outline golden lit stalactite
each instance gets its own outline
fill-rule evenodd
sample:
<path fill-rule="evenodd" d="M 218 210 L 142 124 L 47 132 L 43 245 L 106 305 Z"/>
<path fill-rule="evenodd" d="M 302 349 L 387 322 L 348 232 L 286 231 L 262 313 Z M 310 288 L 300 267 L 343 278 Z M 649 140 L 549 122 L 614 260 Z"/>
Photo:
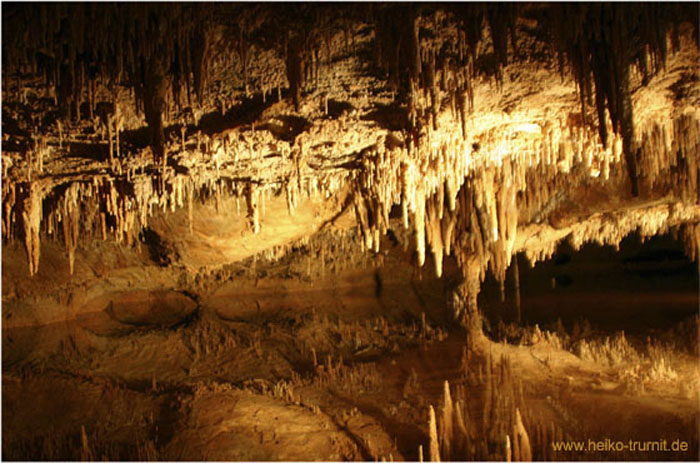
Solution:
<path fill-rule="evenodd" d="M 506 270 L 510 264 L 517 232 L 518 212 L 516 200 L 516 190 L 515 179 L 512 173 L 511 161 L 504 161 L 497 198 L 497 215 L 499 234 L 499 240 L 493 244 L 494 248 L 493 252 L 494 254 L 492 262 L 494 273 L 502 283 L 505 279 Z"/>
<path fill-rule="evenodd" d="M 129 247 L 133 244 L 134 240 L 134 232 L 135 212 L 132 206 L 133 204 L 130 198 L 125 198 L 121 203 L 122 205 L 121 210 L 122 220 L 123 226 L 122 226 L 124 237 L 127 247 Z"/>
<path fill-rule="evenodd" d="M 369 212 L 367 209 L 365 199 L 359 195 L 355 195 L 353 199 L 355 209 L 355 213 L 363 240 L 361 242 L 363 249 L 368 250 L 373 249 L 374 234 L 370 224 L 370 219 Z"/>
<path fill-rule="evenodd" d="M 2 230 L 2 236 L 11 241 L 15 236 L 14 232 L 16 217 L 15 206 L 17 202 L 17 184 L 14 182 L 3 181 L 2 190 L 3 188 L 3 207 Z M 5 180 L 6 176 L 3 177 Z"/>
<path fill-rule="evenodd" d="M 285 193 L 287 205 L 288 212 L 290 216 L 294 216 L 295 210 L 297 205 L 298 197 L 298 191 L 297 187 L 298 183 L 290 178 L 285 183 Z"/>
<path fill-rule="evenodd" d="M 64 242 L 68 254 L 69 264 L 69 271 L 72 276 L 74 272 L 75 252 L 77 247 L 79 236 L 80 220 L 79 183 L 73 183 L 67 189 L 63 198 L 63 203 L 62 218 Z"/>
<path fill-rule="evenodd" d="M 442 195 L 438 194 L 426 203 L 426 208 L 427 220 L 425 220 L 426 234 L 427 240 L 432 252 L 435 264 L 435 270 L 438 277 L 442 277 L 443 255 L 445 250 L 444 241 L 442 230 L 442 222 L 439 216 L 438 207 L 434 204 L 438 202 L 442 203 L 444 200 Z"/>
<path fill-rule="evenodd" d="M 419 267 L 422 267 L 425 261 L 425 233 L 426 229 L 425 220 L 425 213 L 426 205 L 425 194 L 422 186 L 419 186 L 415 193 L 416 201 L 415 205 L 414 228 L 418 260 L 417 262 Z"/>
<path fill-rule="evenodd" d="M 296 155 L 291 157 L 296 168 L 283 167 L 280 178 L 295 170 L 285 187 L 289 211 L 293 212 L 301 194 L 330 197 L 347 178 L 360 178 L 366 243 L 378 250 L 381 235 L 388 227 L 388 213 L 394 205 L 401 204 L 405 226 L 413 226 L 420 263 L 424 261 L 426 242 L 435 256 L 436 273 L 440 273 L 442 254 L 476 252 L 501 275 L 512 255 L 519 220 L 512 206 L 518 193 L 523 198 L 516 207 L 538 222 L 550 220 L 566 190 L 576 187 L 591 177 L 618 182 L 622 141 L 608 116 L 604 125 L 610 135 L 607 148 L 595 138 L 583 115 L 562 114 L 521 124 L 500 115 L 504 128 L 482 129 L 477 115 L 464 113 L 473 133 L 462 133 L 460 120 L 436 104 L 480 83 L 471 81 L 469 67 L 486 48 L 477 46 L 484 32 L 464 15 L 458 15 L 459 31 L 448 28 L 443 33 L 455 38 L 453 50 L 425 32 L 453 18 L 442 13 L 418 8 L 409 15 L 378 19 L 377 36 L 397 34 L 407 40 L 379 43 L 381 60 L 390 74 L 396 67 L 409 69 L 417 120 L 414 133 L 379 135 L 377 144 L 367 141 L 360 172 L 354 166 L 327 181 L 317 183 L 305 165 L 319 151 L 313 140 L 321 136 L 333 139 L 341 126 L 359 138 L 368 136 L 365 129 L 354 132 L 353 119 L 342 116 L 294 137 L 299 140 Z M 688 202 L 697 197 L 697 114 L 673 114 L 655 132 L 651 124 L 637 123 L 635 144 L 641 148 L 640 180 L 661 187 L 666 185 Z M 212 132 L 211 159 L 193 151 L 177 159 L 193 174 L 194 190 L 211 179 L 234 177 L 246 169 L 264 165 L 266 136 L 272 138 L 260 120 L 255 130 L 225 129 L 223 137 Z M 130 186 L 120 186 L 115 194 L 120 198 L 100 222 L 109 223 L 108 216 L 119 221 L 123 233 L 132 211 L 138 211 L 138 226 L 144 226 L 152 208 L 149 195 L 131 197 Z M 140 56 L 152 66 L 159 47 L 145 40 L 127 50 L 132 56 L 98 72 L 125 76 L 135 72 Z M 159 179 L 164 196 L 156 200 L 163 208 L 191 207 L 187 188 L 179 184 L 179 176 L 167 171 Z M 187 47 L 187 32 L 171 15 L 162 16 L 168 27 L 178 31 L 177 42 L 165 40 L 162 48 L 181 59 L 179 72 L 189 75 L 185 68 L 198 72 L 186 55 L 196 52 Z M 139 176 L 148 176 L 148 161 L 141 156 L 140 175 L 136 168 L 127 170 L 127 185 L 140 183 Z M 172 107 L 169 90 L 174 70 L 166 65 L 162 71 L 165 88 L 163 100 Z M 461 208 L 456 200 L 465 181 L 470 187 L 468 209 Z M 137 17 L 128 27 L 133 27 L 139 37 L 147 37 L 149 25 Z M 495 46 L 501 51 L 508 30 L 490 31 Z M 464 7 L 482 23 L 488 12 L 480 6 Z M 275 140 L 279 147 L 270 153 L 280 152 L 285 160 L 289 149 L 286 141 Z M 302 55 L 313 53 L 313 40 L 300 50 Z M 112 140 L 123 130 L 117 122 L 112 127 Z M 203 131 L 199 117 L 194 117 L 195 133 Z M 343 148 L 333 148 L 326 153 L 349 155 Z M 118 114 L 127 107 L 118 101 L 113 114 Z M 48 161 L 49 157 L 34 155 L 34 161 Z M 462 225 L 470 230 L 469 236 L 461 236 Z M 255 180 L 265 189 L 267 178 Z M 186 149 L 186 130 L 180 133 Z M 199 108 L 191 108 L 192 114 L 202 114 Z M 350 153 L 362 144 L 354 142 Z M 438 131 L 431 122 L 440 120 Z M 211 43 L 216 42 L 218 34 L 212 34 Z M 214 198 L 223 194 L 217 187 Z M 523 144 L 523 132 L 530 138 Z"/>
<path fill-rule="evenodd" d="M 258 234 L 260 230 L 260 214 L 258 206 L 259 198 L 259 189 L 255 187 L 250 183 L 246 187 L 245 191 L 247 208 L 248 209 L 247 216 L 249 223 L 249 225 L 254 234 Z"/>
<path fill-rule="evenodd" d="M 194 220 L 194 204 L 194 188 L 193 181 L 189 180 L 186 187 L 187 205 L 188 229 L 189 234 L 191 235 L 193 234 Z M 141 224 L 146 222 L 142 219 Z"/>
<path fill-rule="evenodd" d="M 42 218 L 42 204 L 44 193 L 42 186 L 38 180 L 30 183 L 25 183 L 20 186 L 21 195 L 18 195 L 19 207 L 19 214 L 21 218 L 24 235 L 24 240 L 27 256 L 30 276 L 35 275 L 38 271 L 41 247 L 40 236 L 40 229 Z"/>
<path fill-rule="evenodd" d="M 368 208 L 367 213 L 367 223 L 373 224 L 367 229 L 368 237 L 367 244 L 371 243 L 371 247 L 375 249 L 379 242 L 378 233 L 383 232 L 386 226 L 387 214 L 391 204 L 396 204 L 397 199 L 406 195 L 407 201 L 400 201 L 406 205 L 406 211 L 409 212 L 408 203 L 412 200 L 416 204 L 416 194 L 415 187 L 407 185 L 407 175 L 394 177 L 378 174 L 384 171 L 385 162 L 389 166 L 401 165 L 403 168 L 390 167 L 389 171 L 404 172 L 416 171 L 415 163 L 409 159 L 398 162 L 402 155 L 400 149 L 385 151 L 379 150 L 367 159 L 373 159 L 376 165 L 371 162 L 367 165 L 374 174 L 367 178 L 367 185 L 379 184 L 381 188 L 377 189 L 375 198 L 365 202 Z M 517 218 L 515 214 L 508 214 L 504 217 L 502 212 L 512 209 L 508 206 L 503 206 L 505 198 L 514 199 L 512 192 L 505 195 L 506 191 L 511 191 L 507 179 L 504 186 L 498 186 L 501 180 L 495 181 L 500 174 L 496 174 L 492 181 L 483 178 L 483 170 L 478 170 L 479 174 L 475 178 L 479 186 L 475 189 L 481 190 L 483 185 L 479 183 L 485 181 L 494 185 L 483 190 L 492 190 L 492 199 L 482 198 L 484 210 L 480 214 L 480 222 L 492 224 L 485 230 L 499 230 L 494 234 L 496 246 L 491 246 L 491 251 L 486 256 L 500 268 L 505 268 L 513 247 L 500 248 L 504 245 L 509 245 L 515 235 L 508 230 L 516 228 L 513 226 L 509 227 L 513 220 Z M 420 177 L 423 184 L 427 186 L 428 190 L 440 192 L 442 185 L 446 186 L 443 191 L 449 198 L 456 196 L 448 192 L 455 187 L 449 187 L 450 184 L 459 185 L 460 175 L 453 172 L 464 170 L 457 164 L 452 164 L 461 158 L 452 155 L 456 150 L 444 150 L 441 145 L 440 151 L 436 152 L 435 160 L 427 164 L 422 164 L 421 168 L 427 175 Z M 183 206 L 184 202 L 182 190 L 176 179 L 171 190 L 174 195 L 167 202 L 171 209 Z M 451 246 L 452 239 L 448 238 L 449 234 L 441 231 L 441 235 L 433 234 L 442 238 L 444 253 L 449 254 L 448 250 Z M 574 147 L 574 152 L 581 152 L 581 156 L 563 155 L 572 159 L 580 157 L 582 162 L 587 163 L 591 156 L 587 156 Z M 426 232 L 430 227 L 437 231 L 433 220 L 423 220 Z M 524 183 L 523 173 L 525 169 L 519 168 L 516 176 L 519 180 L 515 183 Z M 442 220 L 441 227 L 450 228 L 453 221 Z M 491 241 L 482 239 L 480 245 L 489 249 Z M 436 202 L 436 213 L 439 217 L 439 202 Z M 443 205 L 443 219 L 445 215 L 445 210 L 450 208 Z M 555 160 L 553 156 L 549 162 L 555 165 Z M 139 208 L 141 218 L 145 209 Z M 567 146 L 555 141 L 555 145 Z M 568 149 L 560 150 L 560 152 L 568 152 Z M 306 180 L 305 185 L 313 185 Z M 129 215 L 122 212 L 125 219 Z M 406 193 L 413 189 L 413 194 Z M 429 246 L 432 238 L 428 237 Z M 541 181 L 536 185 L 544 185 Z M 531 194 L 527 191 L 526 198 Z M 292 183 L 295 187 L 298 181 Z M 448 202 L 456 205 L 455 201 Z M 506 174 L 506 178 L 512 174 Z"/>
<path fill-rule="evenodd" d="M 678 23 L 697 15 L 697 5 L 689 7 L 667 8 L 656 6 L 645 9 L 623 4 L 607 5 L 561 4 L 546 13 L 544 24 L 551 32 L 555 39 L 552 43 L 559 53 L 561 64 L 566 59 L 578 84 L 582 106 L 582 114 L 585 118 L 586 102 L 591 96 L 592 88 L 591 81 L 595 82 L 595 98 L 600 136 L 604 146 L 609 145 L 606 108 L 612 122 L 612 131 L 621 135 L 625 160 L 633 196 L 639 195 L 639 176 L 645 174 L 638 165 L 640 154 L 635 135 L 635 120 L 631 94 L 630 69 L 634 63 L 644 71 L 643 85 L 647 83 L 650 71 L 654 73 L 664 66 L 668 56 L 667 37 L 669 31 L 678 27 Z M 655 63 L 653 70 L 645 65 L 650 62 Z M 582 33 L 589 30 L 595 33 Z"/>

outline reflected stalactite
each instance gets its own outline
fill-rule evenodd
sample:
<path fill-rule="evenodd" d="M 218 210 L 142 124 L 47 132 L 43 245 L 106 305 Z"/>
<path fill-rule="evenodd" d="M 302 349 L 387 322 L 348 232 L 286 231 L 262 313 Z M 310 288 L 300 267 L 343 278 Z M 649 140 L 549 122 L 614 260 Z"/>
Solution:
<path fill-rule="evenodd" d="M 462 374 L 454 388 L 446 380 L 444 384 L 439 416 L 435 414 L 433 406 L 429 406 L 428 437 L 431 450 L 430 457 L 432 461 L 476 460 L 531 461 L 535 458 L 546 459 L 548 445 L 562 430 L 550 418 L 534 413 L 529 402 L 525 400 L 522 382 L 513 371 L 512 359 L 504 354 L 499 358 L 488 351 L 484 360 L 476 361 L 470 357 L 472 349 L 468 344 L 464 346 L 460 368 Z M 481 399 L 476 403 L 469 396 L 476 393 Z"/>

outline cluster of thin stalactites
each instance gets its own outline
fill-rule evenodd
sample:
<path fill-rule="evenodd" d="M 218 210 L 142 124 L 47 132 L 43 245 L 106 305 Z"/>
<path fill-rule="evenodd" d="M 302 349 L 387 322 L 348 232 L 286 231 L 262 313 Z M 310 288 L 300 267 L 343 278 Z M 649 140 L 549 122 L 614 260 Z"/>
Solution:
<path fill-rule="evenodd" d="M 502 279 L 514 253 L 519 222 L 532 222 L 556 200 L 562 189 L 571 189 L 592 180 L 623 182 L 621 173 L 626 169 L 635 192 L 644 183 L 648 189 L 669 189 L 684 202 L 697 202 L 699 123 L 692 114 L 637 129 L 632 157 L 626 97 L 603 92 L 611 79 L 634 64 L 655 63 L 643 69 L 646 75 L 661 67 L 667 56 L 666 33 L 679 23 L 669 14 L 654 28 L 635 15 L 625 31 L 617 31 L 605 40 L 565 31 L 555 20 L 565 6 L 546 9 L 534 15 L 556 36 L 560 54 L 568 59 L 577 78 L 584 108 L 595 82 L 595 96 L 607 102 L 609 117 L 598 106 L 600 138 L 592 126 L 562 122 L 533 127 L 537 137 L 529 144 L 512 146 L 504 157 L 502 140 L 473 140 L 465 126 L 467 112 L 473 110 L 470 79 L 478 73 L 479 53 L 492 52 L 503 67 L 517 45 L 517 19 L 521 9 L 507 9 L 509 21 L 499 26 L 494 8 L 477 5 L 440 12 L 411 7 L 399 16 L 376 15 L 373 19 L 377 63 L 398 91 L 408 95 L 409 122 L 400 144 L 377 144 L 362 151 L 358 170 L 329 177 L 331 181 L 303 180 L 300 170 L 303 146 L 287 155 L 294 165 L 289 175 L 275 184 L 227 178 L 220 170 L 219 150 L 224 158 L 238 159 L 237 141 L 222 138 L 216 149 L 204 148 L 216 162 L 215 174 L 183 175 L 168 171 L 164 162 L 159 172 L 121 172 L 115 165 L 110 129 L 110 175 L 54 182 L 42 178 L 45 146 L 38 143 L 24 179 L 3 181 L 3 237 L 21 237 L 26 245 L 30 275 L 38 272 L 41 235 L 62 236 L 68 253 L 71 272 L 80 235 L 112 236 L 131 245 L 154 210 L 187 207 L 191 225 L 194 203 L 228 195 L 244 198 L 251 230 L 257 234 L 270 192 L 284 193 L 291 214 L 302 196 L 332 196 L 342 184 L 351 181 L 353 204 L 365 247 L 377 251 L 381 236 L 388 230 L 391 207 L 401 206 L 404 227 L 413 226 L 418 266 L 424 265 L 427 248 L 432 251 L 436 274 L 441 275 L 443 256 L 455 255 L 464 268 L 472 255 L 478 255 L 482 279 L 488 265 Z M 206 65 L 207 40 L 197 56 L 190 55 L 193 35 L 209 29 L 183 24 L 176 10 L 162 17 L 149 10 L 134 12 L 152 21 L 139 20 L 127 25 L 115 15 L 112 33 L 132 38 L 125 49 L 114 49 L 102 39 L 91 41 L 87 31 L 95 22 L 108 21 L 101 10 L 87 7 L 71 21 L 62 9 L 53 17 L 47 5 L 13 15 L 43 30 L 20 48 L 8 45 L 10 67 L 48 71 L 35 49 L 58 49 L 57 37 L 71 38 L 67 56 L 52 56 L 72 64 L 72 71 L 56 66 L 47 84 L 61 87 L 63 79 L 85 76 L 89 65 L 95 66 L 105 82 L 121 83 L 125 76 L 149 73 L 135 66 L 153 59 L 163 48 L 163 60 L 181 63 L 180 76 L 191 76 L 201 87 Z M 290 86 L 297 92 L 303 73 L 299 69 L 317 42 L 329 41 L 328 31 L 297 43 L 294 34 L 286 34 L 284 49 Z M 616 41 L 618 32 L 643 49 L 604 68 L 589 62 L 596 47 L 611 47 L 614 56 L 621 52 Z M 573 10 L 571 15 L 591 24 L 610 14 L 618 24 L 625 23 L 623 6 Z M 153 44 L 146 40 L 160 22 L 174 34 Z M 430 31 L 448 24 L 445 34 L 456 36 L 453 45 L 447 47 Z M 69 85 L 78 103 L 92 84 L 73 80 Z M 116 55 L 115 68 L 101 69 L 102 61 Z M 407 83 L 394 71 L 408 68 Z M 192 24 L 211 24 L 204 14 Z M 304 14 L 324 16 L 312 8 Z M 119 125 L 114 126 L 119 150 Z M 601 235 L 593 230 L 589 239 Z"/>

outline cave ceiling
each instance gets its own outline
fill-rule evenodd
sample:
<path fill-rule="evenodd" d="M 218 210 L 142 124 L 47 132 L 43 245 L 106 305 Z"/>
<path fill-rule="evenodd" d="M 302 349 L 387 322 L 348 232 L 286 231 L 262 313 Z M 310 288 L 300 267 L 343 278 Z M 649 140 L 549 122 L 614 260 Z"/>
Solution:
<path fill-rule="evenodd" d="M 107 241 L 129 246 L 155 237 L 173 252 L 161 263 L 195 272 L 262 255 L 279 258 L 296 243 L 320 231 L 358 230 L 362 251 L 379 254 L 386 231 L 400 228 L 409 233 L 417 267 L 430 266 L 440 277 L 444 259 L 454 257 L 470 291 L 489 269 L 502 280 L 515 252 L 525 252 L 532 262 L 551 256 L 560 240 L 569 239 L 576 248 L 589 241 L 615 245 L 630 232 L 648 236 L 673 228 L 679 232 L 694 257 L 700 240 L 698 170 L 700 146 L 700 102 L 697 4 L 347 4 L 141 4 L 12 4 L 2 6 L 2 251 L 13 243 L 21 245 L 27 258 L 13 266 L 24 278 L 41 276 L 43 243 L 55 242 L 64 247 L 63 263 L 51 265 L 73 275 L 76 251 L 92 242 Z"/>

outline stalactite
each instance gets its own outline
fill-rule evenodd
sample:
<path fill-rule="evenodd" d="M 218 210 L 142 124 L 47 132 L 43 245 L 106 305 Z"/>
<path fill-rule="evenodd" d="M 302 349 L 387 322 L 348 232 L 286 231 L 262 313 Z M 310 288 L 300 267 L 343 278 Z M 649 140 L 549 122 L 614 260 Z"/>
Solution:
<path fill-rule="evenodd" d="M 295 110 L 298 112 L 300 108 L 301 93 L 304 82 L 304 60 L 302 55 L 303 51 L 303 38 L 299 35 L 295 35 L 288 39 L 287 46 L 287 58 L 286 65 L 287 77 L 289 84 Z"/>
<path fill-rule="evenodd" d="M 493 75 L 497 68 L 479 69 L 482 50 L 492 47 L 499 67 L 508 63 L 508 37 L 517 8 L 505 11 L 502 24 L 495 24 L 492 8 L 482 5 L 449 7 L 459 26 L 441 32 L 454 41 L 442 44 L 426 32 L 437 27 L 442 19 L 436 11 L 419 7 L 392 17 L 380 14 L 395 9 L 379 7 L 372 13 L 376 34 L 377 60 L 397 89 L 397 101 L 407 104 L 411 122 L 395 135 L 379 137 L 362 146 L 360 166 L 349 175 L 365 247 L 378 251 L 383 233 L 389 228 L 389 212 L 400 203 L 405 227 L 413 227 L 419 264 L 424 264 L 426 243 L 433 254 L 436 274 L 441 275 L 443 256 L 454 254 L 462 267 L 476 253 L 480 279 L 489 266 L 501 280 L 515 251 L 519 216 L 545 225 L 559 204 L 561 191 L 583 185 L 581 171 L 587 172 L 587 180 L 616 178 L 622 155 L 637 166 L 640 189 L 663 189 L 691 204 L 698 202 L 698 122 L 695 113 L 677 114 L 655 124 L 642 120 L 626 126 L 632 101 L 612 83 L 625 79 L 624 71 L 642 55 L 648 62 L 643 73 L 651 76 L 666 58 L 660 43 L 646 44 L 646 51 L 626 56 L 619 42 L 623 38 L 651 34 L 635 30 L 619 31 L 604 39 L 567 30 L 572 20 L 564 18 L 554 41 L 571 62 L 584 108 L 595 97 L 602 111 L 596 136 L 582 113 L 576 122 L 555 119 L 528 131 L 535 134 L 526 154 L 504 148 L 516 135 L 507 133 L 469 134 L 476 72 Z M 160 132 L 176 99 L 167 89 L 174 84 L 176 66 L 181 80 L 197 79 L 198 95 L 207 78 L 201 66 L 218 36 L 196 20 L 194 26 L 177 25 L 170 13 L 146 22 L 141 11 L 152 12 L 150 5 L 142 9 L 115 9 L 119 33 L 138 38 L 111 42 L 90 32 L 103 20 L 69 22 L 67 32 L 88 49 L 95 47 L 106 51 L 97 57 L 61 45 L 69 38 L 62 33 L 48 34 L 56 43 L 40 44 L 31 36 L 25 50 L 46 49 L 57 54 L 49 69 L 57 75 L 54 83 L 73 112 L 83 96 L 79 88 L 87 86 L 88 101 L 97 97 L 89 88 L 103 81 L 118 89 L 124 83 L 136 85 L 139 103 L 148 114 L 155 147 L 159 146 Z M 97 194 L 110 196 L 100 212 L 99 230 L 116 221 L 115 238 L 128 240 L 146 222 L 153 206 L 175 210 L 187 203 L 189 218 L 194 190 L 205 183 L 197 178 L 190 190 L 167 166 L 165 151 L 152 150 L 163 166 L 158 179 L 161 195 L 130 192 L 139 181 L 136 166 L 127 168 L 125 184 L 102 186 Z M 205 146 L 211 158 L 204 161 L 215 180 L 230 174 L 230 158 L 238 166 L 249 161 L 262 162 L 267 154 L 264 128 L 259 120 L 250 124 L 252 130 L 234 129 L 227 136 L 214 135 L 210 144 L 198 133 L 198 148 Z M 317 185 L 307 175 L 313 144 L 303 133 L 290 158 L 288 144 L 280 141 L 283 159 L 292 159 L 296 166 L 283 184 L 289 212 L 293 213 L 302 194 L 330 197 L 344 182 L 342 175 Z M 311 55 L 310 75 L 318 75 L 320 60 L 313 40 L 331 40 L 298 33 L 300 44 L 287 43 L 288 58 L 301 65 L 293 95 L 304 86 L 304 64 Z M 120 159 L 121 108 L 114 104 L 114 118 L 109 121 L 110 163 L 116 155 L 116 173 L 131 161 Z M 55 145 L 38 139 L 28 171 L 34 178 L 53 157 Z M 265 208 L 265 178 L 249 197 L 249 214 Z M 613 7 L 580 7 L 592 25 L 602 22 L 598 11 L 618 13 Z M 12 237 L 13 207 L 4 209 L 3 236 Z M 149 175 L 148 151 L 137 156 L 142 175 Z M 152 39 L 157 29 L 178 32 L 154 44 Z M 595 232 L 590 230 L 574 232 L 573 241 L 590 240 Z M 453 103 L 459 120 L 449 117 L 441 102 Z M 199 123 L 201 108 L 192 108 L 194 130 L 203 129 Z M 254 83 L 266 94 L 279 80 Z M 186 148 L 187 129 L 183 122 L 180 135 L 183 154 Z M 540 258 L 551 250 L 530 250 L 527 257 Z M 608 57 L 593 57 L 603 45 L 613 53 Z M 59 150 L 63 148 L 64 127 L 59 122 Z M 204 44 L 187 45 L 194 37 L 204 38 Z M 7 64 L 22 60 L 11 51 Z M 259 218 L 249 217 L 254 230 L 259 228 Z M 623 20 L 613 14 L 610 28 Z M 617 240 L 603 223 L 599 229 Z M 211 196 L 218 198 L 227 192 L 218 189 Z M 117 58 L 113 64 L 102 61 L 106 57 Z M 504 126 L 515 124 L 504 115 Z M 229 103 L 221 99 L 222 112 Z M 648 27 L 644 19 L 637 25 Z"/>
<path fill-rule="evenodd" d="M 145 74 L 145 81 L 143 85 L 142 93 L 139 97 L 143 102 L 146 121 L 150 130 L 150 134 L 151 144 L 156 162 L 165 166 L 166 160 L 165 140 L 163 118 L 163 112 L 165 108 L 166 87 L 164 71 L 162 62 L 155 60 L 148 65 Z"/>
<path fill-rule="evenodd" d="M 590 96 L 591 80 L 595 82 L 596 104 L 600 137 L 604 146 L 608 145 L 608 133 L 605 108 L 608 110 L 614 132 L 621 134 L 628 175 L 634 197 L 639 194 L 639 177 L 642 173 L 639 164 L 639 148 L 636 143 L 633 108 L 631 98 L 630 69 L 633 64 L 651 61 L 659 63 L 655 68 L 662 67 L 667 58 L 666 42 L 667 34 L 684 17 L 680 9 L 638 8 L 624 4 L 606 5 L 563 4 L 553 9 L 544 24 L 556 39 L 552 42 L 557 47 L 561 58 L 566 58 L 578 84 L 582 102 Z M 654 10 L 653 19 L 645 15 Z M 595 33 L 581 33 L 587 30 Z M 637 55 L 633 50 L 641 50 Z"/>
<path fill-rule="evenodd" d="M 17 201 L 16 196 L 17 191 L 15 183 L 5 181 L 3 184 L 3 207 L 2 236 L 9 240 L 14 238 L 15 206 Z M 7 178 L 6 174 L 3 178 Z"/>
<path fill-rule="evenodd" d="M 422 267 L 425 261 L 425 232 L 426 228 L 425 223 L 425 200 L 423 192 L 419 189 L 416 193 L 415 218 L 415 236 L 418 255 L 418 266 Z"/>
<path fill-rule="evenodd" d="M 259 191 L 250 184 L 246 188 L 246 202 L 248 210 L 247 217 L 249 221 L 249 224 L 254 234 L 258 234 L 260 230 L 260 223 L 258 203 L 259 195 Z"/>
<path fill-rule="evenodd" d="M 442 223 L 439 217 L 439 212 L 433 201 L 429 201 L 426 207 L 427 215 L 427 219 L 425 222 L 427 240 L 431 248 L 435 264 L 435 270 L 438 277 L 442 276 L 442 267 L 444 250 L 444 246 L 442 230 Z M 443 198 L 439 193 L 434 201 L 442 202 Z"/>
<path fill-rule="evenodd" d="M 115 164 L 114 161 L 113 133 L 113 117 L 108 115 L 107 120 L 107 131 L 108 135 L 109 153 L 109 166 L 113 169 Z"/>
<path fill-rule="evenodd" d="M 115 125 L 115 138 L 116 152 L 116 156 L 119 160 L 121 158 L 120 139 L 120 132 L 122 128 L 123 120 L 121 114 L 117 113 Z"/>
<path fill-rule="evenodd" d="M 189 234 L 191 235 L 193 234 L 194 220 L 193 214 L 194 190 L 192 183 L 190 183 L 186 189 L 187 199 L 187 206 L 188 228 Z M 142 219 L 142 224 L 144 221 Z"/>
<path fill-rule="evenodd" d="M 513 270 L 514 278 L 514 291 L 515 297 L 516 317 L 516 321 L 519 325 L 521 322 L 521 306 L 520 283 L 519 268 L 517 255 L 513 258 L 513 262 L 514 272 Z"/>
<path fill-rule="evenodd" d="M 39 235 L 42 216 L 42 210 L 43 192 L 41 187 L 36 181 L 22 185 L 21 196 L 18 196 L 19 208 L 24 234 L 24 239 L 28 262 L 30 276 L 35 275 L 38 271 L 41 244 Z"/>
<path fill-rule="evenodd" d="M 63 199 L 63 204 L 62 217 L 64 241 L 69 260 L 69 269 L 71 276 L 74 272 L 75 253 L 77 246 L 79 235 L 80 218 L 79 187 L 79 183 L 74 183 L 67 189 Z"/>

